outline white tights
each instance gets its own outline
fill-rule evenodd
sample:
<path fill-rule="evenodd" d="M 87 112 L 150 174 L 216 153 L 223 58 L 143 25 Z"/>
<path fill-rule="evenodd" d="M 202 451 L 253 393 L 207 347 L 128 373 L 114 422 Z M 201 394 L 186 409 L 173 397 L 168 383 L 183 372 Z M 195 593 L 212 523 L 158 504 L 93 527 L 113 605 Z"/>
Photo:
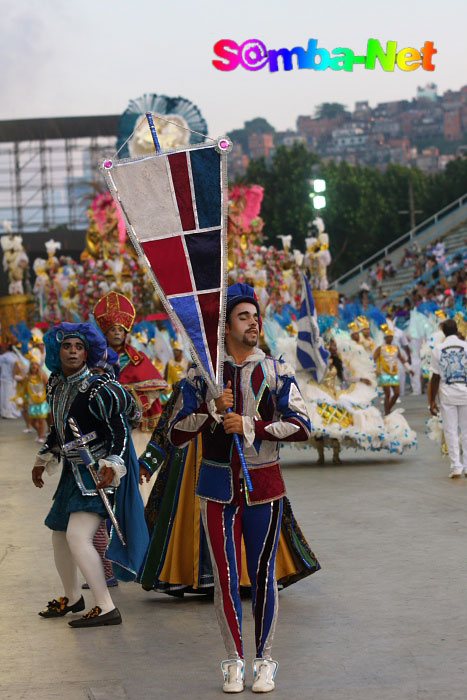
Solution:
<path fill-rule="evenodd" d="M 102 561 L 93 544 L 93 538 L 102 521 L 102 517 L 95 513 L 78 511 L 70 514 L 67 532 L 53 531 L 52 538 L 55 563 L 64 588 L 64 594 L 72 605 L 80 599 L 81 595 L 78 579 L 78 566 L 89 585 L 95 599 L 96 604 L 102 609 L 102 615 L 114 609 L 114 605 L 108 590 Z"/>

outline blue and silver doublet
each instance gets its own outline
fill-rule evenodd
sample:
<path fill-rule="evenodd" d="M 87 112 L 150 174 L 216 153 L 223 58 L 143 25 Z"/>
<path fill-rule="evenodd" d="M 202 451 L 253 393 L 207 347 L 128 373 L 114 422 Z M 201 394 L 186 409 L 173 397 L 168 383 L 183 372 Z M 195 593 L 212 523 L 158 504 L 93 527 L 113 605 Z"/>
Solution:
<path fill-rule="evenodd" d="M 80 371 L 66 378 L 60 374 L 52 374 L 47 385 L 47 394 L 53 417 L 53 425 L 41 453 L 52 452 L 59 456 L 64 456 L 63 470 L 58 488 L 54 496 L 54 503 L 45 523 L 52 529 L 66 530 L 69 513 L 79 510 L 95 512 L 106 518 L 106 512 L 88 469 L 81 460 L 77 450 L 68 451 L 65 458 L 63 449 L 64 445 L 75 440 L 68 422 L 70 418 L 74 418 L 83 435 L 94 432 L 96 436 L 87 446 L 95 462 L 112 454 L 112 459 L 123 461 L 130 437 L 126 415 L 134 410 L 134 402 L 131 396 L 116 382 L 107 375 L 93 375 L 85 365 Z M 112 495 L 115 489 L 109 487 L 105 493 Z"/>

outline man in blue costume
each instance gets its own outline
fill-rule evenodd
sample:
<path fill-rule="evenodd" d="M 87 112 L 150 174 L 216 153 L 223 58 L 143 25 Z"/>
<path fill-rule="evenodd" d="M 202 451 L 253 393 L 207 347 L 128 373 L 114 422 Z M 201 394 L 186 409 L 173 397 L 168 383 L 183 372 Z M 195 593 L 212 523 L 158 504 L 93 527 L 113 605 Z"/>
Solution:
<path fill-rule="evenodd" d="M 113 562 L 114 574 L 122 580 L 134 580 L 139 573 L 148 544 L 148 535 L 142 500 L 138 490 L 139 471 L 127 419 L 137 410 L 132 397 L 109 374 L 95 375 L 89 370 L 106 356 L 106 340 L 97 328 L 88 323 L 61 323 L 44 336 L 47 366 L 51 372 L 47 389 L 53 424 L 45 444 L 38 454 L 32 473 L 33 483 L 40 489 L 43 485 L 43 471 L 51 473 L 64 453 L 64 446 L 75 440 L 68 421 L 73 417 L 84 436 L 95 431 L 96 436 L 86 444 L 95 462 L 100 481 L 98 487 L 104 489 L 111 503 L 126 542 L 125 548 L 113 531 L 106 557 Z M 45 618 L 61 617 L 70 612 L 81 612 L 85 606 L 78 580 L 78 567 L 86 579 L 97 604 L 85 615 L 68 623 L 73 627 L 91 627 L 120 624 L 122 619 L 110 596 L 101 559 L 93 545 L 93 538 L 102 521 L 108 517 L 106 509 L 87 468 L 76 450 L 66 452 L 62 473 L 52 506 L 44 524 L 54 531 L 52 537 L 55 563 L 64 588 L 64 595 L 51 601 L 39 615 Z"/>
<path fill-rule="evenodd" d="M 291 369 L 285 362 L 269 357 L 257 347 L 261 321 L 259 304 L 253 288 L 246 284 L 235 284 L 227 289 L 225 345 L 223 375 L 226 386 L 221 397 L 213 399 L 197 368 L 190 370 L 173 410 L 167 436 L 174 447 L 183 447 L 198 434 L 202 435 L 202 459 L 196 492 L 200 499 L 201 516 L 209 547 L 214 577 L 214 603 L 228 657 L 221 665 L 224 677 L 223 691 L 227 693 L 243 692 L 245 666 L 242 627 L 242 608 L 240 594 L 242 535 L 245 548 L 247 567 L 252 589 L 252 603 L 255 625 L 256 657 L 253 662 L 253 692 L 264 693 L 274 691 L 278 662 L 270 658 L 278 610 L 278 593 L 275 572 L 275 564 L 282 518 L 285 487 L 280 470 L 279 449 L 282 442 L 307 441 L 310 436 L 311 427 L 306 408 Z M 233 434 L 240 434 L 253 488 L 247 489 L 240 457 L 233 440 Z"/>

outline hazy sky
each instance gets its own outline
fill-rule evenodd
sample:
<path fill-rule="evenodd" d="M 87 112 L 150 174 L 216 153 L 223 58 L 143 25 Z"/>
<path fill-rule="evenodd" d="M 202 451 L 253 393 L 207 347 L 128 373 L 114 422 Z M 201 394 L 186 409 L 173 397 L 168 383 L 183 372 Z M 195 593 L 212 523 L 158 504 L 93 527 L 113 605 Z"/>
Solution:
<path fill-rule="evenodd" d="M 211 137 L 220 135 L 256 116 L 264 116 L 278 129 L 295 128 L 296 115 L 311 114 L 319 103 L 340 101 L 352 109 L 356 100 L 368 99 L 373 106 L 382 101 L 413 98 L 418 86 L 435 81 L 440 92 L 467 84 L 467 0 L 450 0 L 421 2 L 368 0 L 294 0 L 239 0 L 227 3 L 220 0 L 167 0 L 163 3 L 145 0 L 14 0 L 0 0 L 0 119 L 123 113 L 129 100 L 147 92 L 186 97 L 198 105 L 206 119 Z M 267 68 L 253 73 L 240 67 L 233 72 L 220 72 L 212 66 L 214 43 L 224 37 L 241 43 L 251 38 L 261 39 L 269 49 L 307 45 L 309 38 L 318 39 L 318 45 L 331 50 L 340 45 L 365 54 L 367 38 L 398 41 L 398 49 L 409 46 L 420 49 L 426 41 L 433 41 L 438 51 L 433 60 L 436 70 L 428 73 L 420 68 L 412 72 L 385 73 L 378 67 L 373 72 L 357 65 L 352 73 L 306 70 L 272 73 Z"/>

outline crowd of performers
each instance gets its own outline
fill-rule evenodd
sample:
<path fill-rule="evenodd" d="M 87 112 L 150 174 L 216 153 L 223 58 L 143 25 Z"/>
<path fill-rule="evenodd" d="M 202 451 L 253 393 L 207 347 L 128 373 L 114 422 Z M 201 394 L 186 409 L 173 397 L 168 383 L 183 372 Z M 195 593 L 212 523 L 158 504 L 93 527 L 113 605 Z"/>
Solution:
<path fill-rule="evenodd" d="M 324 380 L 318 383 L 298 362 L 299 326 L 293 306 L 285 304 L 280 314 L 268 307 L 264 313 L 252 286 L 238 282 L 228 289 L 224 372 L 225 388 L 221 397 L 213 398 L 180 339 L 168 324 L 135 323 L 136 311 L 130 300 L 115 290 L 104 295 L 94 307 L 93 322 L 57 324 L 44 334 L 36 328 L 23 335 L 23 352 L 13 343 L 0 355 L 2 418 L 24 417 L 25 432 L 33 431 L 40 447 L 33 470 L 33 482 L 39 489 L 62 462 L 61 474 L 45 524 L 52 530 L 53 557 L 62 585 L 61 595 L 49 601 L 39 615 L 49 619 L 82 612 L 68 623 L 73 627 L 91 627 L 121 624 L 122 619 L 109 590 L 120 581 L 137 581 L 144 589 L 181 597 L 187 593 L 212 595 L 227 655 L 222 664 L 225 692 L 240 692 L 244 687 L 245 664 L 243 649 L 241 595 L 250 596 L 255 626 L 254 692 L 271 692 L 278 665 L 271 655 L 278 608 L 278 591 L 321 568 L 297 522 L 280 472 L 279 449 L 283 443 L 317 451 L 318 464 L 325 464 L 326 448 L 332 448 L 332 462 L 341 464 L 341 447 L 397 453 L 416 446 L 416 436 L 396 404 L 408 378 L 414 393 L 422 392 L 432 365 L 435 372 L 428 387 L 432 416 L 429 436 L 444 441 L 436 400 L 439 391 L 443 420 L 448 418 L 443 346 L 456 353 L 464 326 L 435 311 L 425 314 L 415 311 L 404 333 L 393 320 L 373 311 L 349 318 L 320 317 L 320 330 L 330 355 Z M 444 431 L 453 475 L 463 474 L 457 432 Z M 254 489 L 250 492 L 232 439 L 235 433 L 243 436 L 243 449 Z M 82 588 L 90 589 L 94 604 L 86 613 Z M 462 413 L 458 419 L 462 431 L 467 433 L 467 421 Z M 96 480 L 88 468 L 88 462 L 96 465 Z M 111 510 L 119 526 L 109 519 Z M 107 496 L 108 510 L 100 494 Z"/>

